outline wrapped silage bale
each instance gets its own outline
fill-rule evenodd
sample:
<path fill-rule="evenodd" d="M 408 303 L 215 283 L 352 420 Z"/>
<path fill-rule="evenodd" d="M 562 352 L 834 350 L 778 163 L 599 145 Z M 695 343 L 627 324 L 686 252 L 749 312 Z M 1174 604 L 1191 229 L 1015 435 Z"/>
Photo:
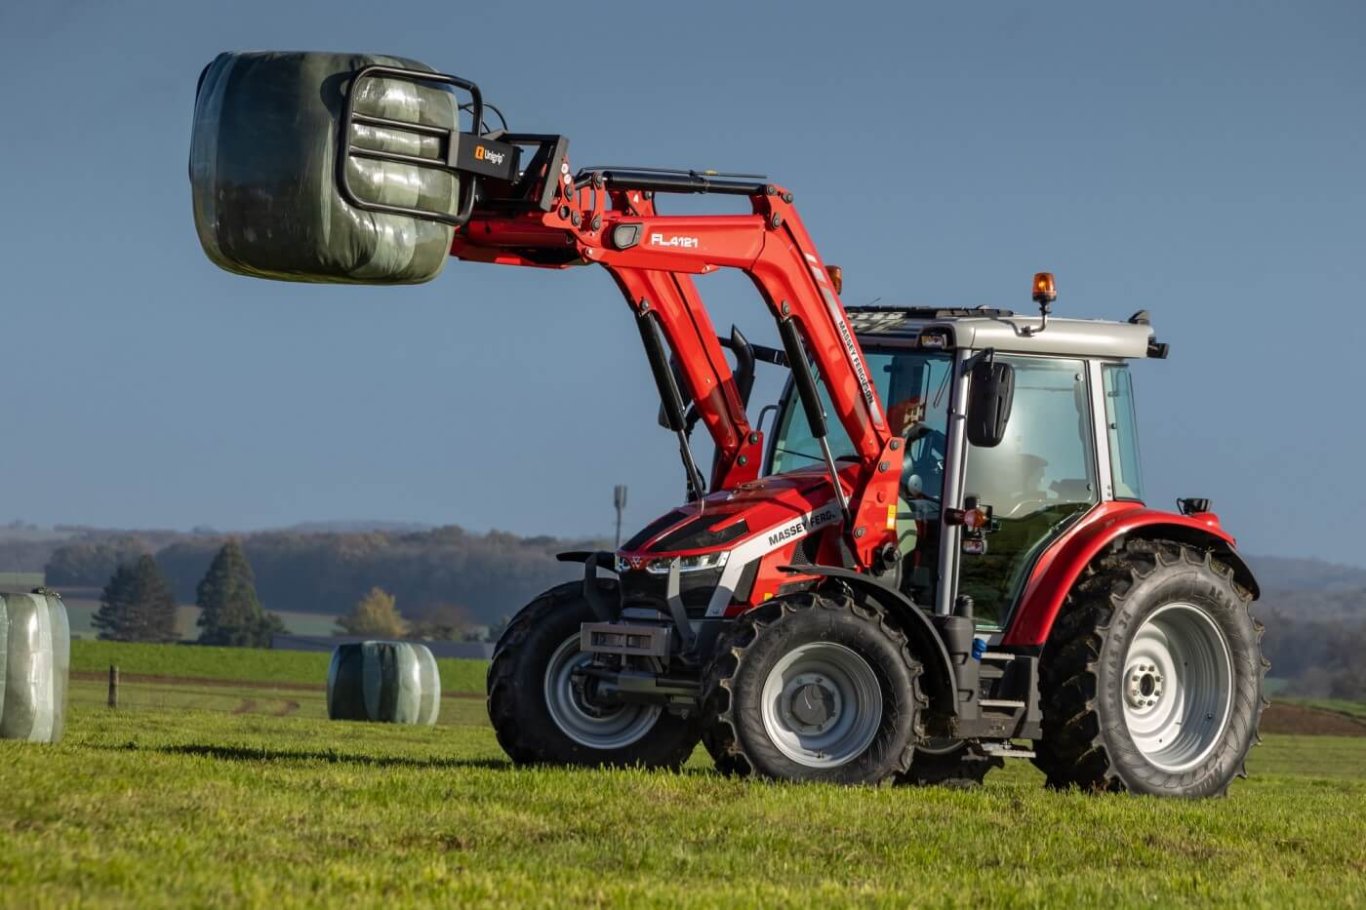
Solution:
<path fill-rule="evenodd" d="M 387 56 L 312 52 L 221 53 L 203 72 L 197 93 L 190 156 L 190 176 L 195 224 L 203 249 L 213 262 L 228 271 L 258 277 L 296 281 L 376 284 L 420 283 L 436 277 L 447 260 L 454 231 L 450 225 L 397 214 L 366 211 L 347 204 L 336 185 L 337 141 L 345 95 L 356 72 L 371 64 L 432 71 L 420 62 Z M 352 156 L 346 163 L 351 188 L 361 200 L 456 215 L 459 204 L 459 179 L 454 173 L 430 167 Z M 431 85 L 386 78 L 363 79 L 355 106 L 356 113 L 459 131 L 459 101 L 452 92 Z M 400 153 L 444 163 L 440 138 L 414 131 L 353 123 L 350 144 L 362 148 Z"/>
<path fill-rule="evenodd" d="M 0 738 L 52 743 L 59 741 L 64 730 L 70 657 L 70 635 L 66 609 L 59 596 L 41 590 L 33 593 L 0 593 Z"/>
<path fill-rule="evenodd" d="M 435 659 L 427 646 L 405 642 L 366 641 L 339 645 L 334 652 L 328 674 L 327 701 L 329 718 L 336 720 L 364 720 L 389 723 L 430 725 L 436 723 L 440 702 L 440 681 Z"/>

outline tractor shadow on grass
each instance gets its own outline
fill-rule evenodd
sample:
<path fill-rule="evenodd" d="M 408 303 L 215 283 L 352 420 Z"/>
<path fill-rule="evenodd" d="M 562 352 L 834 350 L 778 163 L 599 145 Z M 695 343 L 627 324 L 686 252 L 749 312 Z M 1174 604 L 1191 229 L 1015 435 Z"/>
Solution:
<path fill-rule="evenodd" d="M 390 768 L 512 770 L 513 766 L 508 760 L 477 758 L 468 759 L 435 757 L 424 758 L 390 755 L 379 756 L 345 752 L 338 750 L 304 750 L 204 744 L 150 745 L 130 743 L 113 748 L 118 749 L 212 758 L 223 761 L 259 763 L 290 762 L 316 762 Z"/>

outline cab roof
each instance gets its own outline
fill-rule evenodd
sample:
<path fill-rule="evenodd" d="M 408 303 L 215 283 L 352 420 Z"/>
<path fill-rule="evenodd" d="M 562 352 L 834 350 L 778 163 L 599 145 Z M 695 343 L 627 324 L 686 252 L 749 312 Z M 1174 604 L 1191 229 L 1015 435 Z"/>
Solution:
<path fill-rule="evenodd" d="M 949 337 L 949 346 L 979 350 L 989 348 L 1003 352 L 1109 358 L 1164 358 L 1167 345 L 1157 343 L 1146 310 L 1136 314 L 1127 322 L 1049 317 L 1046 329 L 1028 335 L 1027 330 L 1037 330 L 1042 320 L 1036 315 L 1018 315 L 1009 310 L 870 306 L 846 308 L 856 335 L 866 344 L 914 340 L 927 331 L 945 331 Z"/>

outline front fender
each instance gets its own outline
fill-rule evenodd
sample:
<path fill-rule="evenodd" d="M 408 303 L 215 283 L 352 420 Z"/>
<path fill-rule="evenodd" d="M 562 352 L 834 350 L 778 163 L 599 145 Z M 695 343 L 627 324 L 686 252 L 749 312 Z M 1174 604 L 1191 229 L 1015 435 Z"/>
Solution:
<path fill-rule="evenodd" d="M 1185 515 L 1150 509 L 1136 502 L 1109 502 L 1098 506 L 1052 545 L 1035 566 L 1001 643 L 1008 647 L 1030 647 L 1044 644 L 1070 590 L 1092 561 L 1117 541 L 1131 537 L 1174 540 L 1211 551 L 1222 561 L 1230 565 L 1239 584 L 1250 591 L 1255 600 L 1261 592 L 1247 562 L 1237 553 L 1235 539 L 1221 527 L 1218 517 L 1212 513 Z"/>

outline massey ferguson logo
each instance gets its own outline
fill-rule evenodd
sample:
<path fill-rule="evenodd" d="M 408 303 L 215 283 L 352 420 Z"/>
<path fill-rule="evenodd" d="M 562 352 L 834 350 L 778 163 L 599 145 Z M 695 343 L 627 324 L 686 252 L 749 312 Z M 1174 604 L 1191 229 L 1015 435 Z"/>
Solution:
<path fill-rule="evenodd" d="M 632 570 L 637 570 L 641 569 L 644 563 L 643 557 L 635 556 L 631 556 L 627 558 Z"/>
<path fill-rule="evenodd" d="M 776 548 L 786 541 L 803 536 L 839 518 L 839 511 L 832 507 L 812 515 L 809 520 L 804 517 L 792 523 L 775 530 L 768 535 L 767 541 L 770 548 Z"/>
<path fill-rule="evenodd" d="M 698 237 L 681 236 L 683 235 L 667 237 L 661 233 L 652 233 L 648 243 L 653 246 L 687 249 L 696 249 L 700 245 Z"/>
<path fill-rule="evenodd" d="M 491 164 L 497 165 L 501 165 L 506 157 L 505 153 L 497 152 L 489 150 L 480 144 L 475 147 L 474 157 L 478 160 L 485 161 Z"/>

